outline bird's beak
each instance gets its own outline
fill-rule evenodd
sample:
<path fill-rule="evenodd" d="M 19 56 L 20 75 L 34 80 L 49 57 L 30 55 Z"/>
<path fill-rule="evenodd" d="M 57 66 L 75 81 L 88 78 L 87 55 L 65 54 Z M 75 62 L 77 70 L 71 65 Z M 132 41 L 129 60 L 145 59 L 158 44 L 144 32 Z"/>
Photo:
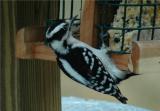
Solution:
<path fill-rule="evenodd" d="M 76 19 L 78 15 L 77 15 L 72 18 L 71 19 L 69 24 L 69 28 L 68 28 L 70 31 L 71 27 Z"/>
<path fill-rule="evenodd" d="M 73 23 L 76 19 L 78 15 L 74 16 L 71 20 L 71 26 Z"/>

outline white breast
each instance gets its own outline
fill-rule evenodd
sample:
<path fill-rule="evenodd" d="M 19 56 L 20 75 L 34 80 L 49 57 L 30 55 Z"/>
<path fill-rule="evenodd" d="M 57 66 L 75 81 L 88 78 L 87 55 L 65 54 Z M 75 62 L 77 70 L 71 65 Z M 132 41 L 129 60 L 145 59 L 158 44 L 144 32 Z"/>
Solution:
<path fill-rule="evenodd" d="M 59 59 L 63 66 L 65 70 L 70 76 L 74 78 L 81 83 L 85 85 L 88 85 L 88 83 L 86 79 L 84 78 L 79 74 L 77 74 L 79 73 L 75 71 L 68 62 L 64 59 Z"/>

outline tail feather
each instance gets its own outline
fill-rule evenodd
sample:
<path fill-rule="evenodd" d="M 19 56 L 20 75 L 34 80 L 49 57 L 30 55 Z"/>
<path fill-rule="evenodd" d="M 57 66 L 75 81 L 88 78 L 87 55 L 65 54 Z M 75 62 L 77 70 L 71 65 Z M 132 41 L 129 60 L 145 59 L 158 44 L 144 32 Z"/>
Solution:
<path fill-rule="evenodd" d="M 126 104 L 127 104 L 127 100 L 129 100 L 125 97 L 119 97 L 121 98 L 117 98 L 121 103 Z"/>
<path fill-rule="evenodd" d="M 127 104 L 128 99 L 120 93 L 118 93 L 115 95 L 116 99 L 118 99 L 121 103 L 126 104 Z"/>
<path fill-rule="evenodd" d="M 137 74 L 133 72 L 129 72 L 131 73 L 126 74 L 125 78 L 121 79 L 117 78 L 116 84 L 117 83 L 118 84 L 122 81 L 127 79 L 133 76 L 136 76 L 141 74 Z"/>
<path fill-rule="evenodd" d="M 132 73 L 127 74 L 125 78 L 122 80 L 125 80 L 133 76 L 136 76 L 141 74 L 137 74 L 133 72 L 130 72 Z"/>

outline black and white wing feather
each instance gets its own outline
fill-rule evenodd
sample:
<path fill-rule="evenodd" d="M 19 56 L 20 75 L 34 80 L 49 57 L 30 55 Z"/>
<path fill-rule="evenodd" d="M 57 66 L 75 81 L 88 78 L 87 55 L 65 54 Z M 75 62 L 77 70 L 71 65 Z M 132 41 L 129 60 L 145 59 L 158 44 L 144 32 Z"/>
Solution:
<path fill-rule="evenodd" d="M 105 68 L 99 58 L 90 50 L 86 48 L 78 47 L 74 48 L 71 48 L 68 54 L 64 56 L 59 56 L 58 61 L 60 67 L 64 72 L 64 73 L 72 79 L 82 84 L 99 92 L 106 94 L 108 94 L 115 97 L 123 103 L 126 103 L 127 99 L 127 98 L 122 95 L 114 80 L 109 73 Z"/>

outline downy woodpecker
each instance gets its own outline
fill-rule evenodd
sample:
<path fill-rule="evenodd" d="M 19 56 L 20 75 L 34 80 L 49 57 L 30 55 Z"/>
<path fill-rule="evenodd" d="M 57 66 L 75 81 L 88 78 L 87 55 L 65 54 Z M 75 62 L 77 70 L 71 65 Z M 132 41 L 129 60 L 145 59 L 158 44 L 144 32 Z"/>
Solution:
<path fill-rule="evenodd" d="M 124 80 L 133 75 L 136 75 L 129 72 L 127 73 L 118 69 L 109 56 L 108 57 L 107 51 L 104 51 L 104 48 L 100 49 L 97 49 L 92 47 L 81 41 L 74 38 L 72 34 L 71 28 L 73 24 L 76 17 L 75 17 L 68 21 L 61 20 L 48 27 L 46 31 L 45 43 L 51 48 L 52 48 L 56 55 L 58 64 L 62 71 L 69 77 L 77 82 L 86 86 L 87 87 L 102 93 L 107 94 L 113 96 L 123 103 L 126 104 L 127 98 L 121 94 L 121 92 L 118 87 L 117 85 L 120 81 Z"/>

